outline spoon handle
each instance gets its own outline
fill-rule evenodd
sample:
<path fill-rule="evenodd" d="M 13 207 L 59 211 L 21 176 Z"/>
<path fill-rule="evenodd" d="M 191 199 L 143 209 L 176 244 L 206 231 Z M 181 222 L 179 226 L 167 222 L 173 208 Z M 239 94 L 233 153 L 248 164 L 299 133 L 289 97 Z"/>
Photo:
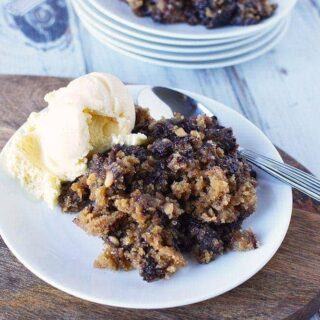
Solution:
<path fill-rule="evenodd" d="M 261 155 L 256 153 L 252 151 L 242 149 L 238 152 L 251 163 L 257 167 L 296 189 L 316 200 L 320 202 L 320 180 L 310 174 L 304 172 L 291 166 Z"/>

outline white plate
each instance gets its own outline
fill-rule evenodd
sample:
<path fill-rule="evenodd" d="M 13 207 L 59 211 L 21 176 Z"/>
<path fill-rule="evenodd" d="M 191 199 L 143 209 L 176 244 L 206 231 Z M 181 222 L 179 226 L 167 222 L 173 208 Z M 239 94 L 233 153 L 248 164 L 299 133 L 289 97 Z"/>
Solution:
<path fill-rule="evenodd" d="M 167 67 L 177 68 L 192 69 L 197 69 L 220 68 L 235 65 L 249 61 L 254 59 L 264 54 L 275 47 L 285 34 L 287 30 L 290 23 L 290 19 L 288 19 L 282 30 L 271 40 L 266 44 L 259 47 L 247 53 L 238 55 L 234 57 L 222 59 L 215 60 L 211 60 L 199 62 L 181 62 L 170 60 L 158 59 L 149 57 L 139 54 L 127 51 L 119 47 L 105 35 L 100 31 L 94 28 L 88 24 L 83 20 L 83 24 L 90 33 L 98 40 L 112 49 L 127 56 L 141 61 L 146 62 L 157 65 Z"/>
<path fill-rule="evenodd" d="M 89 18 L 97 24 L 99 24 L 102 31 L 112 37 L 130 44 L 138 45 L 149 49 L 162 50 L 168 52 L 198 53 L 205 52 L 213 52 L 233 48 L 247 43 L 251 43 L 261 37 L 272 29 L 269 27 L 262 31 L 250 36 L 224 39 L 210 40 L 183 40 L 150 35 L 143 32 L 138 32 L 131 28 L 120 24 L 111 20 L 96 9 L 87 1 L 84 0 L 80 2 L 78 1 L 72 0 L 73 7 L 77 13 L 81 13 Z"/>
<path fill-rule="evenodd" d="M 92 5 L 93 5 L 105 15 L 122 24 L 141 31 L 155 35 L 163 36 L 171 38 L 192 39 L 219 39 L 249 35 L 263 30 L 264 29 L 272 26 L 283 18 L 291 11 L 297 0 L 275 0 L 279 5 L 274 15 L 258 24 L 250 26 L 231 26 L 212 29 L 207 29 L 202 26 L 191 26 L 185 23 L 171 24 L 162 24 L 156 23 L 150 18 L 140 18 L 133 14 L 129 6 L 124 1 L 114 0 L 91 0 Z"/>
<path fill-rule="evenodd" d="M 258 46 L 258 41 L 265 37 L 267 38 L 274 29 L 278 29 L 283 22 L 283 19 L 271 29 L 269 28 L 251 37 L 247 37 L 236 41 L 223 44 L 219 44 L 207 46 L 199 46 L 195 47 L 185 46 L 178 46 L 159 44 L 130 36 L 126 34 L 113 29 L 104 24 L 105 18 L 95 11 L 93 11 L 85 5 L 85 2 L 79 2 L 72 0 L 73 6 L 81 21 L 82 19 L 94 28 L 99 30 L 112 40 L 114 41 L 114 44 L 120 47 L 122 46 L 116 43 L 122 42 L 126 46 L 130 46 L 139 48 L 146 49 L 147 53 L 139 52 L 141 54 L 152 57 L 156 57 L 156 56 L 148 54 L 148 50 L 152 50 L 154 52 L 159 51 L 160 53 L 174 53 L 174 56 L 162 57 L 164 59 L 172 59 L 179 54 L 187 58 L 189 54 L 200 54 L 206 53 L 206 54 L 224 51 L 228 50 L 242 47 L 244 49 L 246 45 L 247 52 L 253 49 L 248 45 L 254 46 Z M 206 60 L 212 59 L 209 55 Z M 188 62 L 188 59 L 184 60 Z M 246 52 L 244 51 L 240 53 Z"/>
<path fill-rule="evenodd" d="M 143 282 L 137 271 L 127 272 L 115 272 L 108 270 L 93 268 L 92 263 L 102 249 L 102 240 L 88 235 L 71 222 L 75 215 L 62 214 L 58 207 L 53 212 L 48 209 L 45 203 L 33 200 L 6 171 L 1 160 L 0 171 L 0 201 L 1 205 L 0 224 L 0 234 L 11 251 L 26 267 L 44 281 L 70 294 L 90 301 L 113 306 L 132 308 L 163 308 L 179 306 L 197 302 L 217 296 L 232 289 L 246 281 L 262 268 L 273 256 L 281 244 L 289 226 L 292 208 L 292 195 L 291 188 L 258 171 L 258 202 L 257 211 L 245 221 L 244 227 L 252 227 L 261 243 L 260 249 L 244 252 L 229 252 L 208 265 L 200 265 L 190 262 L 187 267 L 177 272 L 171 279 L 150 283 Z M 244 147 L 266 155 L 280 161 L 282 159 L 270 141 L 260 130 L 238 113 L 216 101 L 194 93 L 186 92 L 203 103 L 217 115 L 222 124 L 233 127 L 238 142 Z M 130 92 L 134 97 L 144 86 L 129 86 Z M 150 101 L 149 107 L 154 106 Z"/>
<path fill-rule="evenodd" d="M 115 46 L 126 51 L 147 57 L 165 60 L 171 60 L 177 62 L 198 62 L 212 60 L 224 59 L 240 55 L 248 52 L 253 51 L 257 48 L 261 47 L 268 43 L 278 35 L 284 27 L 286 20 L 282 20 L 270 31 L 262 37 L 251 43 L 242 45 L 234 48 L 217 52 L 197 53 L 173 53 L 175 52 L 168 53 L 161 50 L 149 49 L 133 44 L 128 43 L 127 40 L 123 41 L 112 36 L 108 33 L 106 33 L 104 28 L 99 24 L 82 12 L 78 11 L 79 16 L 84 25 L 96 30 L 106 37 L 106 40 Z M 75 9 L 77 7 L 74 2 Z"/>

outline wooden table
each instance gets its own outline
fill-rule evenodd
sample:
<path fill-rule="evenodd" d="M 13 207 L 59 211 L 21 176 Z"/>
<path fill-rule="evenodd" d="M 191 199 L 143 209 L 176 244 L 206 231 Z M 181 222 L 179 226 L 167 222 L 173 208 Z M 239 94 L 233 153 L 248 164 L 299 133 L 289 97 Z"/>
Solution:
<path fill-rule="evenodd" d="M 55 13 L 59 28 L 42 42 L 32 33 L 14 20 L 8 7 L 12 0 L 1 0 L 0 5 L 0 73 L 13 74 L 27 74 L 75 77 L 91 71 L 101 71 L 113 73 L 126 82 L 137 83 L 151 83 L 179 87 L 200 93 L 219 100 L 243 114 L 264 131 L 275 144 L 287 151 L 317 175 L 320 176 L 320 143 L 318 138 L 320 133 L 320 114 L 319 110 L 320 96 L 319 84 L 320 64 L 320 3 L 316 0 L 299 0 L 293 15 L 290 29 L 284 40 L 273 50 L 259 59 L 238 66 L 221 69 L 194 71 L 158 67 L 139 62 L 115 53 L 101 44 L 87 33 L 73 13 L 68 3 L 63 8 L 65 0 L 52 0 L 61 6 Z M 1 144 L 12 133 L 17 120 L 12 118 L 8 126 L 0 128 Z M 24 268 L 12 265 L 12 270 L 4 270 L 10 277 L 18 270 L 23 273 Z M 11 103 L 12 110 L 18 111 L 21 106 Z M 20 283 L 13 275 L 10 281 L 18 283 Z M 18 95 L 13 85 L 11 92 Z M 43 105 L 40 99 L 35 107 Z M 4 281 L 0 274 L 0 285 Z M 0 311 L 0 319 L 4 319 Z M 27 301 L 32 304 L 35 300 Z M 4 113 L 0 118 L 4 120 Z M 36 280 L 35 284 L 41 286 Z"/>
<path fill-rule="evenodd" d="M 134 310 L 115 308 L 99 305 L 75 298 L 58 290 L 43 282 L 26 269 L 12 254 L 0 238 L 0 320 L 15 319 L 95 319 L 157 319 L 161 320 L 190 319 L 257 319 L 261 320 L 290 318 L 295 319 L 307 319 L 314 314 L 320 305 L 320 245 L 320 209 L 320 205 L 309 198 L 295 192 L 294 211 L 290 227 L 286 238 L 279 251 L 263 270 L 241 286 L 219 297 L 188 306 L 161 310 Z M 45 93 L 65 85 L 69 81 L 62 78 L 7 76 L 0 76 L 0 149 L 17 128 L 25 121 L 30 112 L 42 109 L 45 105 L 43 99 Z M 303 169 L 298 163 L 286 154 L 282 152 L 285 161 Z"/>

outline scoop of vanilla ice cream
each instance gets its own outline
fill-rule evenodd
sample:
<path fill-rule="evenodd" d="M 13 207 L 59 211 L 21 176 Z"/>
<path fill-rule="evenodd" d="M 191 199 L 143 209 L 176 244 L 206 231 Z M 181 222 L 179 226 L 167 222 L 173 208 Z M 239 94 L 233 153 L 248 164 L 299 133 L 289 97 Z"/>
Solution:
<path fill-rule="evenodd" d="M 36 132 L 36 126 L 41 115 L 38 113 L 32 113 L 25 124 L 23 126 L 13 137 L 6 149 L 5 156 L 7 167 L 10 173 L 16 177 L 25 188 L 29 192 L 39 199 L 42 199 L 48 203 L 50 207 L 52 207 L 59 195 L 61 182 L 59 178 L 49 171 L 46 168 L 42 160 L 42 153 L 41 146 L 39 142 L 39 138 Z"/>
<path fill-rule="evenodd" d="M 85 172 L 88 153 L 102 152 L 112 147 L 112 135 L 128 135 L 133 129 L 135 122 L 135 110 L 134 103 L 125 85 L 118 79 L 112 75 L 100 73 L 92 73 L 71 81 L 68 86 L 52 92 L 46 95 L 45 99 L 48 103 L 48 109 L 41 120 L 37 129 L 43 153 L 43 160 L 46 166 L 62 180 L 72 180 Z"/>
<path fill-rule="evenodd" d="M 93 153 L 107 151 L 114 143 L 135 145 L 144 143 L 147 137 L 141 134 L 131 134 L 135 121 L 135 110 L 134 103 L 125 85 L 118 79 L 112 75 L 99 73 L 91 73 L 70 82 L 68 86 L 52 92 L 44 96 L 49 106 L 43 112 L 31 114 L 28 120 L 15 135 L 9 144 L 6 153 L 7 165 L 10 172 L 16 177 L 27 190 L 38 198 L 45 200 L 51 207 L 55 204 L 60 193 L 60 189 L 62 181 L 71 181 L 81 175 L 86 173 L 88 157 Z"/>

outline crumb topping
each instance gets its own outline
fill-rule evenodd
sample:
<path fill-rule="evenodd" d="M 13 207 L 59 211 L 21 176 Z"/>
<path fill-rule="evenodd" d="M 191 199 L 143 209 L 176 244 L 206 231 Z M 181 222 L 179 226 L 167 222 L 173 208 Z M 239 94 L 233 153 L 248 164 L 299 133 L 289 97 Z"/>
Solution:
<path fill-rule="evenodd" d="M 148 138 L 144 145 L 136 146 L 115 145 L 109 152 L 94 155 L 88 164 L 89 172 L 71 183 L 65 183 L 62 187 L 59 203 L 64 212 L 80 212 L 74 220 L 76 224 L 90 234 L 104 239 L 104 249 L 94 263 L 95 267 L 127 270 L 138 269 L 144 280 L 151 281 L 169 277 L 186 264 L 186 253 L 192 256 L 200 263 L 208 263 L 230 249 L 243 251 L 256 248 L 258 243 L 252 230 L 242 230 L 241 225 L 244 219 L 254 212 L 256 203 L 256 183 L 255 174 L 250 165 L 242 158 L 238 156 L 236 141 L 230 128 L 225 128 L 218 123 L 217 118 L 203 115 L 189 118 L 176 114 L 173 118 L 154 121 L 146 109 L 138 108 L 134 132 L 145 134 Z"/>

